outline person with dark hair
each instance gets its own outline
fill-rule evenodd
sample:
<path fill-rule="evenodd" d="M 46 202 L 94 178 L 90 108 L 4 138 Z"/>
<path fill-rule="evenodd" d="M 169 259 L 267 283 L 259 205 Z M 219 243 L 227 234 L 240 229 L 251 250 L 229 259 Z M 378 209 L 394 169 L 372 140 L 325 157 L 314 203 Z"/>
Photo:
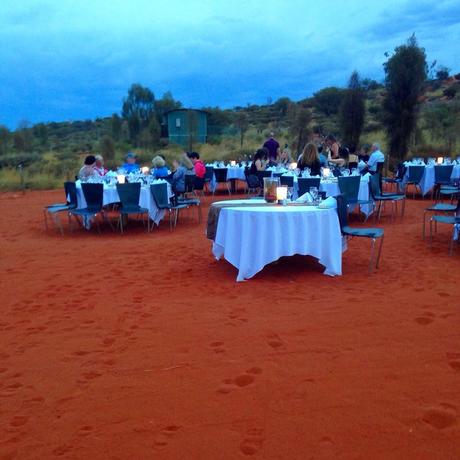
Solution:
<path fill-rule="evenodd" d="M 259 171 L 265 171 L 268 160 L 267 162 L 267 151 L 264 149 L 258 149 L 254 155 L 251 166 L 249 172 L 249 174 L 253 175 L 257 175 L 258 170 Z"/>
<path fill-rule="evenodd" d="M 331 133 L 326 137 L 325 142 L 326 147 L 328 150 L 328 157 L 327 155 L 328 162 L 333 164 L 337 166 L 342 166 L 346 163 L 345 159 L 341 158 L 340 153 L 340 146 L 336 138 Z"/>
<path fill-rule="evenodd" d="M 321 171 L 321 165 L 316 145 L 310 142 L 304 148 L 301 155 L 300 155 L 297 163 L 297 167 L 299 170 L 303 170 L 309 167 L 311 176 L 316 176 L 320 175 Z"/>
<path fill-rule="evenodd" d="M 206 168 L 204 164 L 200 159 L 200 157 L 199 153 L 195 152 L 191 152 L 187 154 L 193 164 L 196 177 L 201 178 L 201 179 L 205 177 L 206 172 Z"/>
<path fill-rule="evenodd" d="M 369 153 L 369 147 L 366 143 L 366 145 L 361 146 L 361 148 L 358 155 L 359 159 L 359 161 L 367 162 L 369 159 L 370 158 Z"/>
<path fill-rule="evenodd" d="M 263 148 L 266 148 L 268 152 L 268 160 L 272 162 L 276 162 L 278 156 L 280 151 L 280 146 L 278 142 L 274 139 L 274 134 L 272 131 L 268 137 L 268 138 L 264 144 L 263 143 Z"/>
<path fill-rule="evenodd" d="M 84 164 L 82 167 L 79 172 L 78 177 L 81 181 L 85 181 L 89 179 L 88 178 L 96 175 L 96 169 L 95 171 L 96 163 L 96 157 L 93 155 L 89 155 L 85 157 Z"/>

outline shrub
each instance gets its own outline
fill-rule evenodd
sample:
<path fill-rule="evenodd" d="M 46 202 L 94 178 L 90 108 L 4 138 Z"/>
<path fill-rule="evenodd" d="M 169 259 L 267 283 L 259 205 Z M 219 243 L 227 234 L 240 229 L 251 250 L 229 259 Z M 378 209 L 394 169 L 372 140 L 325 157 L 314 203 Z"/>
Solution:
<path fill-rule="evenodd" d="M 455 96 L 457 92 L 456 88 L 452 87 L 447 88 L 443 91 L 443 95 L 447 97 L 449 99 L 453 99 Z"/>

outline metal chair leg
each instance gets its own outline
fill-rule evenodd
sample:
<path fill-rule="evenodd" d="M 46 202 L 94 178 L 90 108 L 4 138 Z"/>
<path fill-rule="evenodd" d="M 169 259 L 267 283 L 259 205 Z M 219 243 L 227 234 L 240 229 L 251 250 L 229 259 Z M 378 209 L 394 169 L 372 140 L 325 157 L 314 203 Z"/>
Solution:
<path fill-rule="evenodd" d="M 47 216 L 48 212 L 45 208 L 43 211 L 44 213 L 44 217 L 45 231 L 48 231 L 48 227 Z"/>
<path fill-rule="evenodd" d="M 432 217 L 430 220 L 430 248 L 432 248 L 432 237 L 433 231 L 432 227 L 433 219 Z"/>
<path fill-rule="evenodd" d="M 375 242 L 375 238 L 372 238 L 371 251 L 369 266 L 369 272 L 372 273 L 373 271 L 372 265 L 373 259 L 374 250 Z"/>
<path fill-rule="evenodd" d="M 376 269 L 377 267 L 378 269 L 381 256 L 382 248 L 383 244 L 384 236 L 382 236 L 377 257 L 376 264 Z"/>
<path fill-rule="evenodd" d="M 455 223 L 453 226 L 452 235 L 449 246 L 449 256 L 452 256 L 453 250 L 454 241 L 455 229 Z"/>
<path fill-rule="evenodd" d="M 427 211 L 424 211 L 423 217 L 422 230 L 422 239 L 425 240 L 425 236 L 426 228 L 425 230 L 426 224 L 426 217 Z"/>

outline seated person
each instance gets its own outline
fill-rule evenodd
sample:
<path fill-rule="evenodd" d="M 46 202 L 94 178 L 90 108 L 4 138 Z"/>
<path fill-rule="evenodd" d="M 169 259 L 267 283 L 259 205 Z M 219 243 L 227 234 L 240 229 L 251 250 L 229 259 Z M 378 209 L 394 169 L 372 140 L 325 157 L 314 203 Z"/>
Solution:
<path fill-rule="evenodd" d="M 369 159 L 369 146 L 367 145 L 365 145 L 361 147 L 361 148 L 358 155 L 359 161 L 367 162 Z"/>
<path fill-rule="evenodd" d="M 316 148 L 318 149 L 318 153 L 321 166 L 322 167 L 327 167 L 328 163 L 327 162 L 327 157 L 322 153 L 323 151 L 323 145 L 320 145 Z"/>
<path fill-rule="evenodd" d="M 304 148 L 297 162 L 297 168 L 301 170 L 308 168 L 310 169 L 310 173 L 312 176 L 316 176 L 320 175 L 321 171 L 321 165 L 316 145 L 310 142 Z"/>
<path fill-rule="evenodd" d="M 343 157 L 342 159 L 339 152 L 340 146 L 336 139 L 333 135 L 330 134 L 326 137 L 325 144 L 328 150 L 328 162 L 333 165 L 341 167 L 345 165 L 346 161 Z"/>
<path fill-rule="evenodd" d="M 96 155 L 95 158 L 96 159 L 95 164 L 95 172 L 101 176 L 105 176 L 106 175 L 108 171 L 107 168 L 104 167 L 104 161 L 102 155 Z"/>
<path fill-rule="evenodd" d="M 126 174 L 129 174 L 138 171 L 140 168 L 138 164 L 136 162 L 136 156 L 133 152 L 128 152 L 125 158 L 125 163 L 121 166 L 125 171 Z"/>
<path fill-rule="evenodd" d="M 206 168 L 204 164 L 200 159 L 200 157 L 199 153 L 195 152 L 189 152 L 188 156 L 193 164 L 194 170 L 196 177 L 201 178 L 201 179 L 205 177 L 206 172 Z"/>
<path fill-rule="evenodd" d="M 153 167 L 151 171 L 151 173 L 154 177 L 156 179 L 162 178 L 166 178 L 169 174 L 169 172 L 164 159 L 161 156 L 157 155 L 152 159 L 152 163 Z"/>
<path fill-rule="evenodd" d="M 89 177 L 95 176 L 97 174 L 95 170 L 96 160 L 95 156 L 91 155 L 89 155 L 85 158 L 84 163 L 82 167 L 79 171 L 78 178 L 82 181 L 87 181 Z"/>
<path fill-rule="evenodd" d="M 175 195 L 182 195 L 185 191 L 185 174 L 194 174 L 193 165 L 185 152 L 179 160 L 173 160 L 173 172 L 171 180 L 171 185 Z"/>
<path fill-rule="evenodd" d="M 278 165 L 286 166 L 287 167 L 292 161 L 291 152 L 288 146 L 288 144 L 285 144 L 285 146 L 279 155 L 277 161 Z"/>
<path fill-rule="evenodd" d="M 249 174 L 253 175 L 257 175 L 257 172 L 265 170 L 268 162 L 267 158 L 268 156 L 267 151 L 264 149 L 258 149 L 254 155 L 249 171 Z"/>
<path fill-rule="evenodd" d="M 384 155 L 380 150 L 380 144 L 376 143 L 373 143 L 371 147 L 371 154 L 367 163 L 367 168 L 366 168 L 361 172 L 364 173 L 369 172 L 374 175 L 377 171 L 378 165 L 380 163 L 384 163 L 385 159 Z"/>

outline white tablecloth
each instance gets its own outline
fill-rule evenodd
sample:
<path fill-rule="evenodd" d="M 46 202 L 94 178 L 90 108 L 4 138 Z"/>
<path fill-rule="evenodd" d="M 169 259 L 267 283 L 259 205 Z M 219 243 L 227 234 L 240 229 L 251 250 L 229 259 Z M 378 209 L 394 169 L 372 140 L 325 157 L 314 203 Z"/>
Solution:
<path fill-rule="evenodd" d="M 237 180 L 246 181 L 245 172 L 245 168 L 241 166 L 234 166 L 236 167 L 227 166 L 227 180 L 231 180 L 232 179 Z M 211 189 L 214 193 L 217 185 L 216 180 L 214 174 L 210 184 Z"/>
<path fill-rule="evenodd" d="M 157 206 L 151 194 L 150 187 L 148 186 L 141 186 L 139 205 L 144 208 L 148 209 L 150 218 L 157 226 L 163 218 L 165 214 L 165 210 L 160 210 Z M 109 186 L 104 183 L 103 206 L 118 202 L 120 201 L 116 186 Z M 86 201 L 83 194 L 80 181 L 76 181 L 78 209 L 86 207 Z M 170 184 L 168 182 L 168 195 L 170 199 L 173 195 Z M 161 183 L 166 181 L 156 181 L 155 183 Z"/>
<path fill-rule="evenodd" d="M 237 281 L 242 281 L 252 277 L 262 270 L 264 266 L 279 259 L 283 256 L 290 256 L 295 254 L 310 255 L 318 259 L 325 268 L 324 273 L 331 276 L 341 275 L 342 257 L 342 239 L 338 217 L 335 209 L 320 209 L 310 206 L 276 206 L 262 207 L 230 207 L 221 209 L 219 217 L 215 241 L 212 249 L 214 256 L 218 259 L 223 257 L 238 269 Z"/>
<path fill-rule="evenodd" d="M 419 185 L 420 185 L 423 195 L 425 195 L 434 187 L 435 181 L 434 165 L 425 165 L 425 171 L 421 181 Z M 452 172 L 451 179 L 455 179 L 460 178 L 460 165 L 455 165 Z M 411 165 L 407 165 L 407 169 L 403 181 L 403 186 L 407 182 L 409 173 L 408 169 Z"/>

